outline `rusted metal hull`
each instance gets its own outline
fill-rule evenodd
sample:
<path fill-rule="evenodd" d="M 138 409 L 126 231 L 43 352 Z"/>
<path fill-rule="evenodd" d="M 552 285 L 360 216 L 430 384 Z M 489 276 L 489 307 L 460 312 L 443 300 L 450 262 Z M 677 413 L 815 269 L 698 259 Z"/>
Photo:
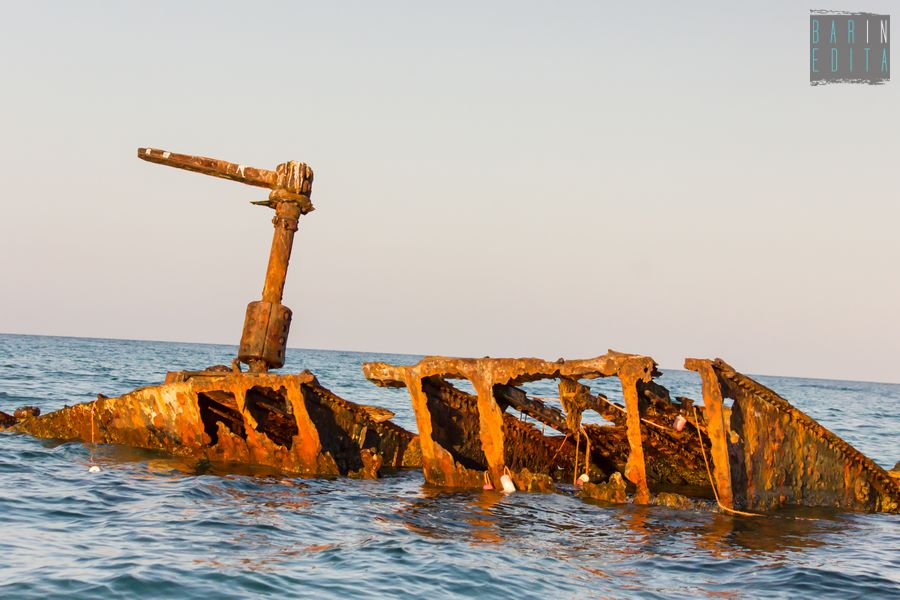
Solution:
<path fill-rule="evenodd" d="M 768 510 L 787 505 L 822 506 L 864 511 L 900 512 L 900 481 L 842 439 L 791 404 L 772 390 L 736 371 L 721 359 L 711 360 L 687 359 L 686 368 L 699 372 L 703 381 L 704 403 L 709 413 L 722 414 L 721 406 L 725 397 L 734 400 L 729 419 L 721 423 L 722 435 L 712 436 L 712 454 L 715 460 L 718 488 L 724 503 L 751 510 Z"/>
<path fill-rule="evenodd" d="M 216 461 L 273 466 L 283 471 L 306 475 L 344 475 L 372 478 L 384 469 L 419 466 L 417 436 L 373 413 L 372 409 L 344 400 L 320 385 L 310 371 L 288 375 L 202 371 L 170 373 L 164 385 L 140 388 L 117 398 L 104 398 L 19 421 L 13 430 L 39 437 L 158 449 L 178 455 Z"/>
<path fill-rule="evenodd" d="M 652 358 L 611 351 L 594 359 L 549 362 L 536 359 L 461 359 L 429 356 L 413 367 L 368 363 L 363 366 L 364 375 L 376 385 L 408 388 L 417 418 L 425 479 L 432 485 L 479 488 L 486 483 L 499 490 L 502 474 L 508 471 L 518 489 L 552 491 L 556 482 L 584 483 L 583 495 L 611 501 L 623 501 L 625 488 L 620 472 L 630 484 L 635 503 L 659 502 L 650 495 L 677 486 L 701 496 L 715 498 L 724 510 L 769 510 L 785 505 L 828 506 L 852 510 L 900 512 L 900 481 L 770 390 L 719 361 L 688 359 L 686 367 L 701 374 L 704 407 L 696 411 L 692 399 L 680 398 L 674 403 L 666 389 L 651 379 L 659 373 Z M 625 406 L 616 405 L 601 395 L 594 395 L 578 380 L 616 376 L 621 383 Z M 559 380 L 559 404 L 565 412 L 519 389 L 519 384 L 547 378 Z M 581 414 L 593 409 L 613 424 L 607 426 L 581 425 Z M 471 395 L 451 385 L 449 379 L 467 379 L 477 392 Z M 687 421 L 680 430 L 672 425 L 679 414 Z M 730 410 L 725 407 L 724 398 L 736 399 Z M 529 416 L 541 427 L 525 422 Z M 707 467 L 707 451 L 712 463 Z"/>

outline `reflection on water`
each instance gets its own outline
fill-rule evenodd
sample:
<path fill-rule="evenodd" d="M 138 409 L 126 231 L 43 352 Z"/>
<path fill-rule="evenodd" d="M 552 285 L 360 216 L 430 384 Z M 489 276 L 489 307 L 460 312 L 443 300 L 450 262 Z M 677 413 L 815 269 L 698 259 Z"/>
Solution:
<path fill-rule="evenodd" d="M 690 543 L 718 558 L 754 557 L 762 553 L 776 557 L 792 551 L 821 546 L 828 534 L 839 534 L 844 524 L 841 513 L 828 509 L 796 508 L 769 514 L 764 517 L 747 517 L 724 514 L 713 510 L 713 506 L 687 511 L 636 505 L 609 506 L 600 514 L 591 514 L 591 509 L 574 496 L 525 497 L 524 505 L 518 496 L 508 496 L 496 491 L 447 491 L 423 484 L 421 496 L 402 506 L 396 515 L 411 532 L 437 539 L 451 538 L 475 545 L 508 542 L 521 536 L 537 536 L 558 535 L 572 537 L 564 549 L 581 553 L 617 551 L 625 554 L 651 551 L 658 546 L 664 548 Z M 591 522 L 575 524 L 573 514 L 601 520 L 602 526 Z M 628 540 L 628 548 L 620 547 L 623 540 Z"/>
<path fill-rule="evenodd" d="M 419 472 L 403 472 L 379 481 L 295 478 L 270 469 L 196 462 L 149 451 L 100 446 L 92 453 L 103 472 L 89 475 L 90 447 L 1 434 L 0 443 L 0 598 L 145 596 L 189 598 L 300 597 L 602 597 L 896 597 L 900 592 L 900 517 L 802 509 L 757 518 L 725 515 L 706 510 L 678 511 L 661 507 L 601 506 L 567 494 L 503 494 L 493 491 L 447 491 L 426 486 Z M 17 358 L 0 368 L 0 410 L 28 402 L 49 409 L 162 379 L 159 372 L 172 363 L 191 367 L 224 362 L 234 348 L 41 338 L 36 350 L 16 336 L 0 336 L 0 354 Z M 854 426 L 846 421 L 880 413 L 882 419 L 865 436 L 866 451 L 883 464 L 896 460 L 899 388 L 892 386 L 770 378 L 767 383 L 833 428 Z M 387 394 L 359 378 L 359 362 L 376 358 L 413 363 L 416 357 L 374 357 L 354 353 L 291 352 L 292 367 L 311 367 L 323 382 L 349 398 L 385 405 L 413 425 L 405 393 Z M 694 384 L 687 374 L 673 373 L 668 384 L 689 395 Z M 31 366 L 30 350 L 55 363 L 52 375 Z M 857 404 L 847 415 L 848 396 Z"/>

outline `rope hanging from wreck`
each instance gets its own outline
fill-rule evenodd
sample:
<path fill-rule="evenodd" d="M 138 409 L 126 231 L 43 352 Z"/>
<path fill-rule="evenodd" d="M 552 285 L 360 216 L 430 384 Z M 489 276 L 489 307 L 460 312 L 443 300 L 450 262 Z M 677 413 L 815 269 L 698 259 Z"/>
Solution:
<path fill-rule="evenodd" d="M 696 430 L 697 430 L 698 440 L 706 469 L 716 502 L 719 507 L 724 510 L 731 513 L 744 516 L 761 517 L 766 516 L 761 514 L 736 510 L 725 506 L 720 501 L 716 485 L 713 479 L 700 432 L 697 414 L 696 407 L 692 405 Z"/>
<path fill-rule="evenodd" d="M 553 456 L 549 461 L 551 465 L 555 462 L 554 461 L 559 454 L 561 450 L 564 446 L 570 434 L 566 432 L 565 436 Z"/>
<path fill-rule="evenodd" d="M 641 417 L 640 421 L 646 424 L 650 425 L 659 429 L 663 431 L 668 432 L 669 428 L 660 425 Z M 627 414 L 626 410 L 601 395 L 599 398 L 614 408 L 625 414 Z"/>
<path fill-rule="evenodd" d="M 766 515 L 742 511 L 726 507 L 721 503 L 708 461 L 702 439 L 696 407 L 692 406 L 694 417 L 694 422 L 700 447 L 710 484 L 712 488 L 717 505 L 722 509 L 730 513 L 743 516 L 762 517 Z M 582 424 L 576 434 L 575 462 L 573 472 L 573 485 L 577 485 L 578 477 L 580 434 L 584 433 L 586 441 L 585 457 L 584 461 L 586 472 L 589 468 L 590 439 Z M 610 401 L 602 396 L 598 397 L 611 406 L 626 414 L 626 410 Z M 640 421 L 665 431 L 669 429 L 641 417 Z M 550 462 L 552 463 L 565 444 L 569 434 L 567 433 Z M 536 399 L 544 401 L 549 399 L 536 397 Z"/>
<path fill-rule="evenodd" d="M 584 460 L 584 465 L 585 475 L 589 478 L 590 458 L 590 452 L 591 444 L 590 439 L 583 425 L 580 425 L 577 433 L 579 442 L 582 434 L 584 435 L 586 442 Z M 573 485 L 578 486 L 579 479 L 583 482 L 590 479 L 584 479 L 578 473 L 578 444 L 576 444 L 576 460 L 573 475 L 574 478 Z"/>
<path fill-rule="evenodd" d="M 589 475 L 590 462 L 590 458 L 591 442 L 586 430 L 585 430 L 583 424 L 581 427 L 581 432 L 585 435 L 586 445 L 584 463 L 585 473 Z"/>
<path fill-rule="evenodd" d="M 573 485 L 577 485 L 578 472 L 579 456 L 579 449 L 581 434 L 581 430 L 577 430 L 576 433 L 575 461 L 573 471 Z"/>
<path fill-rule="evenodd" d="M 91 441 L 89 461 L 90 465 L 88 471 L 92 473 L 98 472 L 102 469 L 95 463 L 94 456 L 94 451 L 96 447 L 94 429 L 94 425 L 95 407 L 93 403 L 91 403 Z"/>

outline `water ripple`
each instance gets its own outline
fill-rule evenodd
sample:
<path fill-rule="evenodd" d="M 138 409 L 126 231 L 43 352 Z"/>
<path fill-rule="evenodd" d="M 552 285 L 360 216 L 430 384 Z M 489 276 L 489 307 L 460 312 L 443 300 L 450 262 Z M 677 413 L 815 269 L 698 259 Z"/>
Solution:
<path fill-rule="evenodd" d="M 660 507 L 606 507 L 585 503 L 572 495 L 445 491 L 425 486 L 419 472 L 403 472 L 383 480 L 301 479 L 262 469 L 201 464 L 148 451 L 111 447 L 96 448 L 94 458 L 104 471 L 88 474 L 90 451 L 82 444 L 49 442 L 3 432 L 0 447 L 0 598 L 84 597 L 237 598 L 249 597 L 462 598 L 495 596 L 528 598 L 639 597 L 644 598 L 837 597 L 898 597 L 900 593 L 900 517 L 805 510 L 757 520 L 702 511 L 676 511 Z M 0 410 L 31 403 L 47 410 L 161 381 L 168 367 L 196 368 L 229 362 L 235 347 L 0 335 L 0 406 Z M 887 467 L 896 462 L 900 386 L 763 377 L 764 382 Z M 362 379 L 359 365 L 369 359 L 411 364 L 419 357 L 290 350 L 287 369 L 308 368 L 341 395 L 365 403 L 377 403 L 396 411 L 402 426 L 415 427 L 405 391 L 375 388 Z M 699 384 L 692 373 L 669 372 L 662 381 L 677 394 L 699 398 Z M 615 382 L 602 381 L 591 384 L 616 399 Z"/>

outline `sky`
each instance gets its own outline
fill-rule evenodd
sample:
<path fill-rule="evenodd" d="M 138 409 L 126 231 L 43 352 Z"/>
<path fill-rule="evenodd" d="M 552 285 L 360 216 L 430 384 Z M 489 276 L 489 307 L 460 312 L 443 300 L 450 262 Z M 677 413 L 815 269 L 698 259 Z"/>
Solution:
<path fill-rule="evenodd" d="M 208 156 L 268 169 L 287 160 L 305 161 L 315 170 L 314 211 L 301 219 L 283 302 L 294 310 L 290 347 L 465 356 L 589 357 L 615 350 L 651 355 L 665 368 L 681 368 L 685 357 L 720 357 L 746 373 L 900 382 L 900 207 L 900 84 L 809 86 L 809 8 L 891 12 L 893 3 L 867 0 L 864 6 L 848 3 L 602 2 L 3 2 L 0 23 L 0 174 L 0 332 L 237 344 L 247 302 L 259 299 L 272 230 L 270 209 L 250 205 L 266 191 L 137 160 L 139 145 Z"/>

